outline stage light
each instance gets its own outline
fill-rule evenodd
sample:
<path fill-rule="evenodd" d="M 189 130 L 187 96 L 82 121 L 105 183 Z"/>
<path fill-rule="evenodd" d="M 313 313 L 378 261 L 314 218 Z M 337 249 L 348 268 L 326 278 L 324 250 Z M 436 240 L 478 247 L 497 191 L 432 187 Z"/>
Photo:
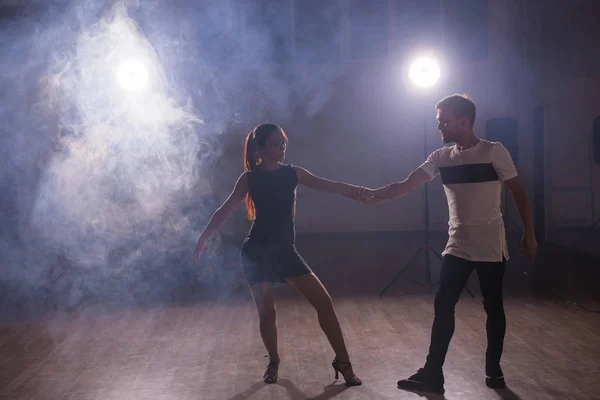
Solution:
<path fill-rule="evenodd" d="M 440 77 L 440 69 L 437 63 L 434 59 L 430 58 L 420 58 L 413 62 L 409 71 L 409 75 L 411 80 L 417 85 L 421 87 L 429 87 L 433 85 L 437 82 Z"/>
<path fill-rule="evenodd" d="M 403 275 L 405 271 L 417 258 L 422 253 L 425 259 L 424 271 L 425 275 L 425 281 L 424 285 L 417 281 L 420 286 L 427 286 L 431 292 L 433 286 L 432 281 L 431 260 L 430 255 L 432 254 L 441 261 L 443 261 L 442 257 L 430 243 L 430 220 L 428 183 L 423 184 L 424 200 L 424 223 L 425 229 L 424 242 L 422 246 L 409 260 L 400 270 L 380 293 L 380 297 Z M 415 85 L 424 88 L 433 87 L 438 81 L 441 74 L 438 63 L 432 58 L 418 58 L 412 64 L 409 70 L 409 78 Z M 423 112 L 423 161 L 428 158 L 430 150 L 428 146 L 427 120 L 431 115 L 432 111 L 432 106 L 427 99 L 428 96 L 423 93 L 423 96 L 415 96 L 421 98 L 423 102 L 422 106 Z M 474 296 L 468 288 L 464 288 L 473 298 Z M 414 282 L 416 282 L 412 279 L 408 279 Z"/>
<path fill-rule="evenodd" d="M 118 70 L 116 76 L 118 82 L 122 88 L 128 91 L 138 91 L 143 89 L 147 85 L 148 79 L 148 73 L 146 67 L 142 63 L 132 60 L 123 63 Z"/>

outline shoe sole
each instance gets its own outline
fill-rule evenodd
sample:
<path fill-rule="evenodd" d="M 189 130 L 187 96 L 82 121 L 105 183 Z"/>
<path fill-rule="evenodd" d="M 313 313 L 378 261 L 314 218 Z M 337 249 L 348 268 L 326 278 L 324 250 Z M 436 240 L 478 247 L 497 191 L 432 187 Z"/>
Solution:
<path fill-rule="evenodd" d="M 427 386 L 421 382 L 406 380 L 404 381 L 398 382 L 398 388 L 403 389 L 408 391 L 421 392 L 439 394 L 444 394 L 446 390 L 442 389 L 434 389 Z"/>

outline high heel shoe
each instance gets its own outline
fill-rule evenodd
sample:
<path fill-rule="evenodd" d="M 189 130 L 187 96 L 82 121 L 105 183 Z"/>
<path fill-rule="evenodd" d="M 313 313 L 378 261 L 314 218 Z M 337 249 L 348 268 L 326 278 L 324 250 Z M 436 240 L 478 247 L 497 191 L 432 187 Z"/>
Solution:
<path fill-rule="evenodd" d="M 275 362 L 271 360 L 266 369 L 263 378 L 265 383 L 271 384 L 276 382 L 278 378 L 278 369 L 280 361 L 279 359 Z"/>
<path fill-rule="evenodd" d="M 332 366 L 335 372 L 335 379 L 338 379 L 340 372 L 344 377 L 345 382 L 346 386 L 358 386 L 362 384 L 362 382 L 354 373 L 349 379 L 344 373 L 351 367 L 351 363 L 348 361 L 340 361 L 337 357 L 332 361 Z M 342 365 L 346 365 L 343 369 L 339 367 Z"/>

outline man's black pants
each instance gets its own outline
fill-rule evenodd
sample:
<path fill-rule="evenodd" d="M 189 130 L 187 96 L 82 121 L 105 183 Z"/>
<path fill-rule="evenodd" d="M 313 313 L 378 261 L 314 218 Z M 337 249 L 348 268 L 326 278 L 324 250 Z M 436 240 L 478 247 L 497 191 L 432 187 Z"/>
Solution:
<path fill-rule="evenodd" d="M 506 261 L 498 262 L 474 262 L 450 255 L 445 255 L 441 271 L 440 284 L 434 302 L 435 315 L 431 335 L 430 347 L 425 368 L 432 371 L 438 371 L 442 369 L 451 339 L 455 329 L 455 306 L 474 268 L 478 273 L 484 308 L 487 314 L 486 329 L 487 333 L 486 370 L 494 369 L 499 365 L 502 353 L 506 327 L 506 320 L 503 305 L 503 297 L 502 292 Z"/>

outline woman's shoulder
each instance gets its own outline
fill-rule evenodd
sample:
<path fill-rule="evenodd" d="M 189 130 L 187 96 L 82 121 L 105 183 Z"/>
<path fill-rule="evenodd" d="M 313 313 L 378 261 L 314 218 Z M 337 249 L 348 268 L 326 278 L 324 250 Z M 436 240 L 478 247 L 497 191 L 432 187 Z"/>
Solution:
<path fill-rule="evenodd" d="M 297 176 L 300 174 L 301 175 L 304 171 L 305 170 L 301 167 L 296 165 L 290 164 L 284 164 L 285 167 L 291 171 Z"/>
<path fill-rule="evenodd" d="M 295 174 L 298 168 L 298 167 L 290 163 L 286 163 L 288 164 L 282 164 L 280 169 L 283 171 L 289 172 L 293 172 Z"/>

